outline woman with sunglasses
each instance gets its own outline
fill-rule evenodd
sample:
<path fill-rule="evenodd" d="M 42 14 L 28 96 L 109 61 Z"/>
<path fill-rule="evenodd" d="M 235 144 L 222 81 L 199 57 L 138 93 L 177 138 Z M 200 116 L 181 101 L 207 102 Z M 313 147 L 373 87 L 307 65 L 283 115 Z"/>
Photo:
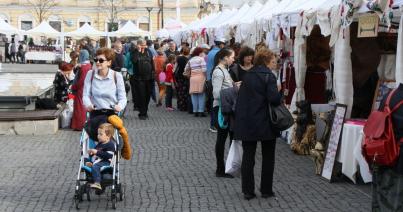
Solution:
<path fill-rule="evenodd" d="M 96 64 L 96 69 L 88 72 L 85 81 L 84 86 L 83 101 L 86 108 L 90 113 L 90 127 L 89 133 L 91 138 L 97 140 L 96 133 L 98 126 L 107 121 L 109 116 L 114 115 L 124 109 L 127 103 L 125 88 L 122 74 L 111 69 L 110 68 L 115 55 L 114 50 L 107 48 L 101 48 L 96 51 L 96 56 L 94 60 Z"/>

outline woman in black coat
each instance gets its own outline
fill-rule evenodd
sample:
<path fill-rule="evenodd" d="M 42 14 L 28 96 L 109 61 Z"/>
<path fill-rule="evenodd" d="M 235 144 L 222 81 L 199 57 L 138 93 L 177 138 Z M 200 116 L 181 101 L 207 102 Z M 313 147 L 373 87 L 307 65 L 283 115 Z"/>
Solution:
<path fill-rule="evenodd" d="M 268 115 L 268 104 L 279 105 L 281 102 L 281 95 L 278 91 L 277 87 L 276 78 L 271 69 L 277 68 L 276 56 L 269 50 L 265 49 L 256 53 L 254 61 L 255 67 L 249 72 L 245 74 L 240 88 L 235 112 L 234 135 L 234 139 L 238 140 L 242 140 L 243 154 L 241 170 L 242 178 L 242 191 L 244 194 L 244 198 L 248 200 L 256 197 L 254 190 L 255 186 L 254 181 L 254 169 L 257 141 L 261 141 L 262 149 L 262 169 L 260 190 L 263 198 L 275 196 L 272 188 L 274 165 L 276 139 L 280 133 L 272 130 Z"/>

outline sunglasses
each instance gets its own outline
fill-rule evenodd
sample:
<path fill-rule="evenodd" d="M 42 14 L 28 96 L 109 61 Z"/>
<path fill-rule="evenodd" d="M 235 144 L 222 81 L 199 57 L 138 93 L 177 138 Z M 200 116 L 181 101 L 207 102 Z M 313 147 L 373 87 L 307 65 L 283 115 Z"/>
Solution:
<path fill-rule="evenodd" d="M 101 58 L 100 59 L 96 58 L 95 57 L 94 62 L 98 63 L 96 62 L 102 63 L 108 60 Z"/>

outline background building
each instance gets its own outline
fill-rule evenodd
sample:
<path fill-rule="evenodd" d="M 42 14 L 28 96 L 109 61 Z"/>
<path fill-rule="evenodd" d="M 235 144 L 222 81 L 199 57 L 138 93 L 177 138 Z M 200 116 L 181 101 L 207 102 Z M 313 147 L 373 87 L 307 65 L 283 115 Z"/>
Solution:
<path fill-rule="evenodd" d="M 48 20 L 50 24 L 57 30 L 66 32 L 75 30 L 87 22 L 99 30 L 104 31 L 114 29 L 124 25 L 127 20 L 131 20 L 143 30 L 151 30 L 153 33 L 161 27 L 162 12 L 159 7 L 163 4 L 163 20 L 176 19 L 177 15 L 176 6 L 180 6 L 180 19 L 183 23 L 189 23 L 195 20 L 199 11 L 199 0 L 181 0 L 179 5 L 179 0 L 152 0 L 0 0 L 0 17 L 19 29 L 28 30 L 35 27 L 43 20 Z"/>

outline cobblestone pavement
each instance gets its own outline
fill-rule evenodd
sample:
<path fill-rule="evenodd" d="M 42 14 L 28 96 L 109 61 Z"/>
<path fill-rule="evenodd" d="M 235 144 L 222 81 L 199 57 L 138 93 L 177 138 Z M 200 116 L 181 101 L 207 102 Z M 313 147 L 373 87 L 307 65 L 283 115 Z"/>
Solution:
<path fill-rule="evenodd" d="M 214 177 L 215 161 L 214 147 L 216 134 L 208 131 L 209 118 L 196 118 L 186 113 L 178 112 L 169 112 L 151 105 L 150 110 L 150 120 L 140 121 L 137 117 L 137 113 L 130 111 L 125 118 L 134 150 L 134 158 L 130 161 L 123 161 L 121 178 L 126 186 L 126 197 L 123 202 L 119 202 L 117 211 L 370 211 L 370 193 L 368 185 L 355 185 L 345 182 L 330 183 L 315 175 L 313 161 L 308 157 L 296 156 L 289 150 L 289 146 L 281 141 L 277 144 L 274 187 L 277 197 L 270 199 L 257 198 L 250 201 L 243 200 L 240 178 L 226 179 Z M 73 200 L 75 180 L 79 161 L 79 132 L 61 130 L 56 135 L 44 136 L 0 136 L 0 145 L 2 149 L 0 156 L 0 211 L 75 211 Z M 92 195 L 92 202 L 84 201 L 81 205 L 81 211 L 100 211 L 111 210 L 111 204 L 106 195 Z M 256 185 L 260 183 L 260 154 L 258 154 L 255 171 Z"/>

